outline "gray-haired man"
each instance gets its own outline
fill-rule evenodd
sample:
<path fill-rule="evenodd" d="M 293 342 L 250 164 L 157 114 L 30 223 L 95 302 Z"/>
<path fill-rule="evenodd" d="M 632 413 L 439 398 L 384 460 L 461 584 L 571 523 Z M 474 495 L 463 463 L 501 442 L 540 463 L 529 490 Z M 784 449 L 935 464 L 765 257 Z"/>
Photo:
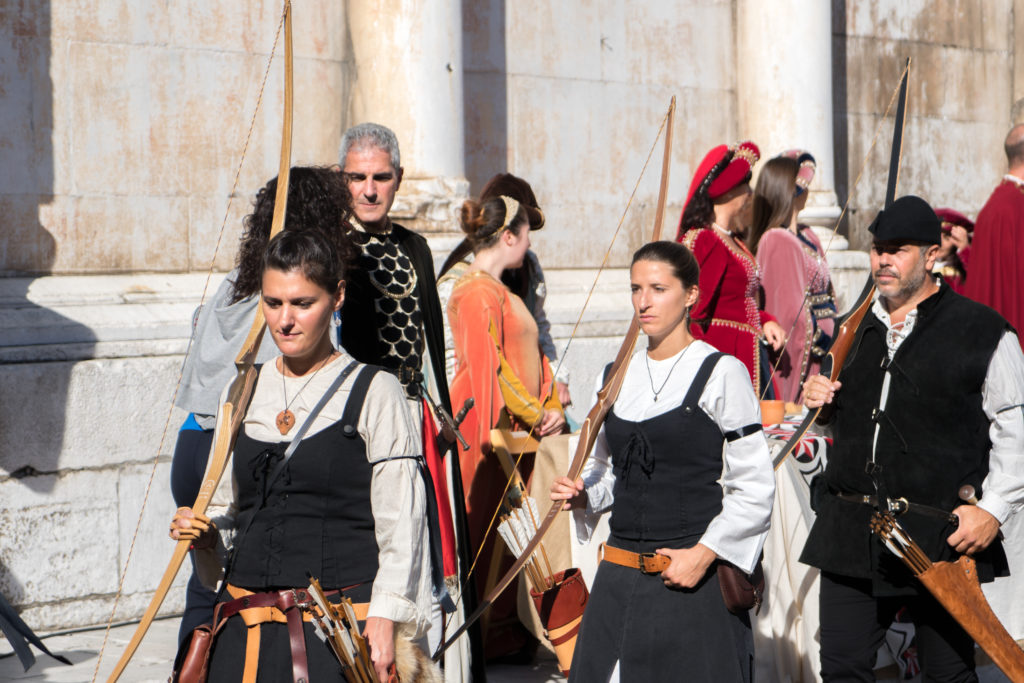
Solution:
<path fill-rule="evenodd" d="M 450 416 L 451 408 L 444 366 L 443 314 L 438 298 L 431 251 L 425 239 L 388 218 L 403 176 L 398 141 L 393 131 L 377 123 L 363 123 L 346 130 L 339 149 L 339 161 L 352 197 L 353 211 L 351 238 L 359 249 L 358 267 L 353 270 L 346 285 L 346 297 L 341 313 L 341 343 L 348 353 L 362 362 L 381 366 L 399 378 L 418 418 L 427 415 L 428 408 L 422 404 L 421 387 L 425 387 Z M 434 481 L 448 486 L 435 486 L 442 527 L 446 517 L 453 520 L 458 552 L 452 543 L 443 544 L 444 557 L 434 559 L 443 566 L 450 592 L 455 593 L 459 584 L 467 586 L 460 602 L 468 614 L 477 604 L 472 587 L 459 572 L 465 573 L 470 563 L 465 520 L 464 496 L 457 449 L 448 449 L 448 477 L 439 459 L 431 460 L 429 439 L 425 439 L 425 453 Z M 473 631 L 472 681 L 485 681 L 478 631 Z M 470 679 L 470 672 L 459 673 L 461 667 L 449 658 L 445 665 L 447 680 Z M 450 487 L 455 513 L 449 511 L 447 492 Z"/>

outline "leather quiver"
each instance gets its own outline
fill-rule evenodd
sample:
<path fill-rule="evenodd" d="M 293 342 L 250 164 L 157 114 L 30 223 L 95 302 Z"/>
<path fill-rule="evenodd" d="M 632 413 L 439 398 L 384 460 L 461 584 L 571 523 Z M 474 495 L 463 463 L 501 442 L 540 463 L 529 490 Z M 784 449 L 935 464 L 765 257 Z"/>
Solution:
<path fill-rule="evenodd" d="M 545 634 L 554 648 L 562 673 L 568 677 L 577 636 L 589 593 L 579 568 L 570 568 L 558 572 L 549 578 L 552 588 L 539 592 L 531 589 L 530 593 L 545 630 Z"/>
<path fill-rule="evenodd" d="M 980 587 L 975 562 L 972 558 L 964 555 L 954 562 L 936 562 L 917 576 L 930 592 L 989 656 L 999 669 L 1012 681 L 1024 681 L 1024 652 L 999 621 L 989 605 Z"/>
<path fill-rule="evenodd" d="M 728 611 L 734 614 L 739 614 L 755 608 L 755 614 L 759 613 L 760 608 L 763 598 L 765 582 L 761 558 L 759 558 L 752 574 L 748 575 L 731 563 L 720 560 L 717 564 L 717 573 L 724 601 Z"/>

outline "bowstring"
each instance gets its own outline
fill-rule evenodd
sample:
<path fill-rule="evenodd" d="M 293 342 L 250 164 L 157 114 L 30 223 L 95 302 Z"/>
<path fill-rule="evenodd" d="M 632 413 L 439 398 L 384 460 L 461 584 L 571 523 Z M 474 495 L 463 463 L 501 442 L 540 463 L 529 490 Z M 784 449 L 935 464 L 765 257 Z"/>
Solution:
<path fill-rule="evenodd" d="M 900 78 L 887 106 L 876 127 L 870 146 L 865 154 L 854 182 L 842 207 L 841 212 L 829 236 L 828 241 L 824 247 L 822 252 L 827 253 L 847 212 L 855 192 L 866 170 L 871 156 L 876 145 L 884 123 L 885 123 L 894 104 L 897 100 L 905 76 L 909 68 L 909 63 L 901 73 Z M 783 359 L 783 354 L 799 321 L 800 315 L 804 309 L 809 299 L 810 293 L 809 289 L 804 294 L 797 312 L 796 317 L 788 332 L 782 347 L 778 352 L 778 356 L 759 399 L 764 400 L 776 372 Z"/>
<path fill-rule="evenodd" d="M 628 215 L 629 211 L 638 191 L 668 120 L 668 113 L 664 117 L 614 232 L 610 243 L 603 257 L 567 342 L 556 367 L 552 372 L 552 384 L 541 405 L 547 404 L 556 390 L 556 382 L 554 378 L 560 370 L 574 338 L 581 323 L 586 309 L 597 287 L 598 281 L 610 258 L 611 252 Z M 461 584 L 456 604 L 456 610 L 462 603 L 462 599 L 483 550 L 485 541 L 490 534 L 505 502 L 505 497 L 512 485 L 513 477 L 509 477 L 500 498 L 499 503 L 491 517 L 478 549 L 467 573 L 465 581 Z M 513 463 L 513 470 L 517 472 L 524 453 L 520 452 Z M 439 649 L 445 645 L 448 624 L 446 624 L 439 645 Z M 527 441 L 531 438 L 537 426 L 533 425 L 527 433 Z"/>
<path fill-rule="evenodd" d="M 142 522 L 143 516 L 155 477 L 174 411 L 175 402 L 181 386 L 185 364 L 195 340 L 196 329 L 193 325 L 171 399 L 171 406 L 167 414 L 156 454 L 145 490 L 141 507 L 120 578 L 112 609 L 108 618 L 101 647 L 91 681 L 96 681 L 120 598 Z M 284 6 L 267 63 L 232 184 L 223 218 L 208 269 L 200 301 L 200 309 L 205 304 L 214 269 L 219 252 L 244 163 L 253 133 L 274 58 L 284 24 L 289 0 L 285 0 Z"/>

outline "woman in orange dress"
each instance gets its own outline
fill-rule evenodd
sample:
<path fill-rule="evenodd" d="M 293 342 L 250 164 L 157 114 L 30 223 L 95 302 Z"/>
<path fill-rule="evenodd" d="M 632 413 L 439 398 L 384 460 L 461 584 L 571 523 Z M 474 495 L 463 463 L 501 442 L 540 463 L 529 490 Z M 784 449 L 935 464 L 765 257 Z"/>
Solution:
<path fill-rule="evenodd" d="M 454 285 L 447 309 L 455 347 L 456 371 L 450 386 L 453 405 L 461 405 L 470 396 L 476 401 L 460 428 L 470 445 L 470 450 L 462 455 L 462 472 L 472 553 L 483 547 L 474 571 L 480 595 L 484 594 L 496 530 L 486 531 L 499 504 L 508 477 L 490 449 L 490 429 L 501 427 L 531 431 L 538 438 L 563 431 L 566 421 L 556 393 L 552 391 L 553 373 L 539 346 L 537 323 L 524 303 L 499 280 L 503 270 L 520 266 L 530 245 L 529 207 L 503 195 L 480 203 L 467 200 L 461 209 L 460 224 L 474 250 L 474 261 Z M 515 618 L 515 590 L 507 590 L 492 607 L 485 647 L 488 658 L 512 654 L 529 647 L 533 639 Z M 532 459 L 524 458 L 519 469 L 526 479 L 532 469 Z"/>

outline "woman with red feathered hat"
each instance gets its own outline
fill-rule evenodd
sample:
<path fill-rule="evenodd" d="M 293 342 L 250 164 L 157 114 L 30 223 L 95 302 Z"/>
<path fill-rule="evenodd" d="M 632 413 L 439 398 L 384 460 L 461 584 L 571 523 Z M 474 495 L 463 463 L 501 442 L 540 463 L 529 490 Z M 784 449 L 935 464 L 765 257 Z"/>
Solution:
<path fill-rule="evenodd" d="M 974 229 L 974 223 L 960 212 L 947 208 L 939 208 L 934 211 L 941 221 L 941 240 L 940 251 L 932 270 L 933 276 L 944 281 L 955 292 L 963 294 L 965 286 L 970 249 L 970 239 Z"/>
<path fill-rule="evenodd" d="M 719 145 L 707 153 L 693 177 L 676 238 L 694 252 L 700 267 L 699 285 L 700 297 L 692 312 L 691 334 L 715 347 L 740 359 L 748 369 L 753 386 L 761 398 L 775 398 L 772 389 L 765 390 L 770 374 L 766 348 L 761 345 L 762 339 L 776 351 L 783 345 L 785 333 L 773 316 L 761 310 L 758 301 L 760 274 L 756 260 L 740 237 L 742 221 L 750 202 L 750 183 L 752 167 L 760 158 L 759 148 L 749 140 L 730 145 Z"/>

